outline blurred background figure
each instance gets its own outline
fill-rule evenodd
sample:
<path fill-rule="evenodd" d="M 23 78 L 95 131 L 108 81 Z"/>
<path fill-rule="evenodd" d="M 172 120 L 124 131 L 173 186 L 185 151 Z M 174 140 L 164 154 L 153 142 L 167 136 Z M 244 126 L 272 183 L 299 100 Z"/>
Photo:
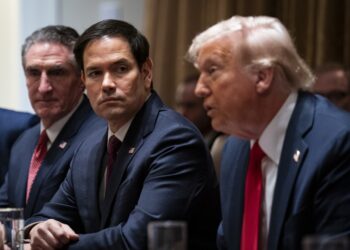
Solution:
<path fill-rule="evenodd" d="M 176 111 L 177 111 L 196 125 L 204 137 L 207 144 L 211 149 L 212 144 L 219 133 L 213 130 L 210 118 L 207 116 L 206 111 L 203 106 L 203 99 L 196 96 L 194 92 L 198 78 L 198 75 L 192 75 L 187 77 L 183 82 L 179 84 L 177 89 L 175 98 L 176 106 Z"/>
<path fill-rule="evenodd" d="M 175 97 L 176 111 L 181 114 L 189 120 L 199 129 L 203 136 L 205 141 L 209 148 L 213 159 L 216 173 L 219 178 L 219 173 L 221 154 L 222 149 L 226 139 L 226 135 L 220 132 L 215 131 L 212 127 L 210 118 L 207 114 L 205 109 L 203 105 L 203 98 L 197 97 L 194 92 L 199 75 L 195 74 L 187 77 L 179 84 L 177 88 Z"/>
<path fill-rule="evenodd" d="M 315 71 L 316 79 L 313 89 L 315 93 L 322 95 L 328 98 L 332 102 L 339 107 L 347 111 L 350 111 L 350 78 L 349 71 L 342 65 L 338 63 L 328 63 L 318 67 Z"/>
<path fill-rule="evenodd" d="M 26 129 L 30 127 L 39 122 L 39 118 L 29 113 L 22 112 L 18 112 L 6 109 L 0 108 L 0 168 L 0 186 L 2 183 L 5 175 L 7 171 L 9 159 L 10 151 L 12 145 L 20 134 Z"/>

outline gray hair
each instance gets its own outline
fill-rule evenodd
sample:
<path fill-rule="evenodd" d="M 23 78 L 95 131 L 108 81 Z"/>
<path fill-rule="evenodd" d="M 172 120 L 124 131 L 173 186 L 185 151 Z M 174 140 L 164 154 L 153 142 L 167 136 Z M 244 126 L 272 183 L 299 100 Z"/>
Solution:
<path fill-rule="evenodd" d="M 72 62 L 77 65 L 74 59 L 73 51 L 75 44 L 79 37 L 79 34 L 73 28 L 61 25 L 51 25 L 39 29 L 35 31 L 29 36 L 25 40 L 24 44 L 22 46 L 21 56 L 22 58 L 22 65 L 25 66 L 25 56 L 32 45 L 39 43 L 52 43 L 59 44 L 64 46 L 72 52 Z"/>
<path fill-rule="evenodd" d="M 269 67 L 275 68 L 277 73 L 277 77 L 284 79 L 290 88 L 295 90 L 302 89 L 306 90 L 311 88 L 314 81 L 314 77 L 310 69 L 299 55 L 291 38 L 287 30 L 281 22 L 276 18 L 264 16 L 252 17 L 233 16 L 229 19 L 217 23 L 195 37 L 188 51 L 187 57 L 192 63 L 196 62 L 200 50 L 205 44 L 221 37 L 226 36 L 230 38 L 235 35 L 232 39 L 232 49 L 238 62 L 245 70 L 249 72 Z M 240 35 L 238 40 L 236 34 Z"/>

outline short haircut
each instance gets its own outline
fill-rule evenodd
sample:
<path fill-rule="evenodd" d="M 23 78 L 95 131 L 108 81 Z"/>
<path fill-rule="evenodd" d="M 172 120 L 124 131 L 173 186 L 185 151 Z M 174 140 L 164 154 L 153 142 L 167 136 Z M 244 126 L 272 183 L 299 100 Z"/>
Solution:
<path fill-rule="evenodd" d="M 345 72 L 347 71 L 347 68 L 343 65 L 339 63 L 335 62 L 327 62 L 327 63 L 320 65 L 317 68 L 316 66 L 315 73 L 316 75 L 333 71 L 335 71 L 339 70 Z"/>
<path fill-rule="evenodd" d="M 100 39 L 104 37 L 121 37 L 125 39 L 128 43 L 130 47 L 132 53 L 140 69 L 149 56 L 149 44 L 145 36 L 140 33 L 135 27 L 128 23 L 120 20 L 108 19 L 109 20 L 104 20 L 92 25 L 86 30 L 83 33 L 77 42 L 74 51 L 75 57 L 78 64 L 83 71 L 84 67 L 83 62 L 83 57 L 84 51 L 87 45 L 92 41 Z"/>
<path fill-rule="evenodd" d="M 264 16 L 252 17 L 233 16 L 229 19 L 220 22 L 209 28 L 195 37 L 188 51 L 188 60 L 194 63 L 197 59 L 198 53 L 202 46 L 209 42 L 224 36 L 231 37 L 234 35 L 234 39 L 232 39 L 232 50 L 237 60 L 241 67 L 249 72 L 253 70 L 258 70 L 264 68 L 271 67 L 276 68 L 277 76 L 285 80 L 289 88 L 294 89 L 310 89 L 314 81 L 314 77 L 309 67 L 304 62 L 297 52 L 294 44 L 287 30 L 281 22 L 276 18 Z"/>
<path fill-rule="evenodd" d="M 61 25 L 51 25 L 39 29 L 35 31 L 29 36 L 25 40 L 24 44 L 22 46 L 22 50 L 21 54 L 22 58 L 22 62 L 23 68 L 25 65 L 25 55 L 32 45 L 39 43 L 52 43 L 59 44 L 64 46 L 72 52 L 72 60 L 75 66 L 76 64 L 73 55 L 73 51 L 75 44 L 79 37 L 77 31 L 70 27 Z"/>
<path fill-rule="evenodd" d="M 185 77 L 183 81 L 183 84 L 187 85 L 196 84 L 199 78 L 199 74 L 197 72 L 196 74 L 192 74 Z"/>

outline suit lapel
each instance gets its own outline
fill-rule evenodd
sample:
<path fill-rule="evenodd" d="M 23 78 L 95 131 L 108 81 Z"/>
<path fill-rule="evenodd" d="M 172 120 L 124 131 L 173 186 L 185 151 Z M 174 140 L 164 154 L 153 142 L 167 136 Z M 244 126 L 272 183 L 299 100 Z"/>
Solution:
<path fill-rule="evenodd" d="M 97 228 L 100 223 L 101 216 L 100 215 L 100 185 L 102 177 L 102 173 L 101 169 L 105 169 L 102 166 L 105 153 L 107 136 L 107 131 L 108 130 L 104 129 L 99 132 L 94 134 L 94 139 L 88 141 L 94 144 L 88 145 L 89 149 L 87 153 L 88 160 L 86 162 L 90 165 L 86 166 L 81 166 L 85 168 L 82 172 L 82 180 L 87 183 L 89 183 L 92 185 L 87 185 L 87 190 L 85 194 L 86 195 L 85 200 L 90 200 L 85 204 L 88 206 L 87 209 L 90 213 L 96 213 L 91 217 L 94 217 L 96 222 L 95 227 Z"/>
<path fill-rule="evenodd" d="M 287 131 L 278 169 L 278 174 L 275 188 L 271 215 L 268 245 L 268 250 L 278 249 L 281 235 L 283 229 L 283 225 L 286 219 L 287 213 L 291 199 L 292 193 L 296 178 L 301 167 L 308 150 L 308 145 L 304 140 L 305 134 L 309 131 L 312 126 L 314 113 L 314 103 L 308 94 L 300 93 L 299 94 L 298 100 L 289 125 Z"/>
<path fill-rule="evenodd" d="M 51 172 L 56 168 L 57 164 L 62 164 L 61 162 L 66 153 L 69 149 L 76 134 L 88 116 L 87 113 L 92 112 L 91 108 L 85 95 L 83 101 L 56 138 L 44 159 L 37 175 L 33 183 L 32 188 L 26 208 L 26 213 L 31 214 L 33 209 L 34 209 L 37 198 L 40 196 L 40 191 L 42 187 L 43 182 L 48 179 Z"/>
<path fill-rule="evenodd" d="M 156 93 L 153 92 L 142 108 L 137 114 L 132 122 L 124 140 L 118 153 L 117 160 L 114 164 L 110 181 L 106 191 L 105 199 L 103 203 L 103 209 L 101 212 L 101 227 L 103 228 L 107 225 L 110 214 L 120 185 L 122 181 L 123 175 L 129 164 L 132 158 L 137 154 L 138 150 L 142 147 L 143 141 L 146 136 L 154 130 L 155 123 L 159 110 L 163 105 L 160 100 Z"/>
<path fill-rule="evenodd" d="M 226 177 L 229 181 L 228 186 L 230 197 L 225 197 L 226 201 L 230 201 L 228 208 L 223 207 L 222 209 L 229 209 L 223 213 L 228 214 L 230 217 L 226 226 L 224 229 L 227 242 L 231 242 L 235 245 L 232 249 L 240 249 L 241 233 L 241 229 L 243 214 L 244 203 L 245 183 L 245 177 L 247 172 L 248 164 L 249 157 L 250 145 L 249 141 L 245 141 L 239 140 L 239 144 L 234 144 L 229 152 L 229 162 L 234 162 L 238 164 L 235 166 L 231 166 L 227 170 Z M 234 156 L 231 152 L 235 152 Z M 233 174 L 233 177 L 228 176 Z M 239 145 L 243 143 L 243 146 Z"/>
<path fill-rule="evenodd" d="M 32 155 L 36 146 L 40 133 L 40 125 L 36 125 L 36 126 L 32 128 L 29 136 L 25 146 L 21 148 L 24 149 L 23 152 L 17 152 L 19 159 L 20 157 L 18 167 L 16 167 L 19 180 L 16 182 L 16 186 L 13 186 L 10 182 L 9 184 L 9 188 L 15 188 L 16 191 L 17 189 L 17 194 L 18 195 L 14 196 L 16 200 L 15 204 L 18 204 L 19 207 L 25 207 L 26 205 L 26 191 L 28 174 L 31 161 Z"/>

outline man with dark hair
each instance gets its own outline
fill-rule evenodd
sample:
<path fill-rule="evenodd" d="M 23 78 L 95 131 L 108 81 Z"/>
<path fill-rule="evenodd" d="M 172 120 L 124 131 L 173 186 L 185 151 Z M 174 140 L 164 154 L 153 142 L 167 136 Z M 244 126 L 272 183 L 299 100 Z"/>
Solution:
<path fill-rule="evenodd" d="M 0 189 L 0 207 L 24 207 L 24 218 L 29 217 L 40 210 L 45 203 L 49 201 L 60 185 L 66 174 L 74 151 L 84 138 L 98 128 L 104 126 L 105 122 L 94 114 L 87 98 L 83 93 L 84 89 L 79 69 L 74 59 L 73 48 L 79 36 L 75 30 L 69 27 L 59 25 L 44 27 L 34 32 L 26 39 L 22 49 L 22 63 L 26 79 L 29 97 L 32 106 L 36 114 L 40 119 L 40 123 L 24 132 L 13 146 L 11 151 L 8 172 L 5 181 Z"/>
<path fill-rule="evenodd" d="M 0 160 L 1 158 L 0 165 L 0 186 L 3 182 L 4 176 L 6 175 L 8 167 L 10 152 L 12 146 L 15 141 L 20 134 L 26 129 L 30 127 L 39 122 L 38 117 L 28 113 L 22 112 L 18 112 L 6 109 L 0 108 Z"/>
<path fill-rule="evenodd" d="M 350 78 L 349 71 L 343 65 L 336 63 L 327 63 L 318 67 L 317 67 L 315 71 L 316 79 L 312 90 L 316 93 L 324 96 L 336 105 L 341 108 L 347 111 L 350 111 Z"/>
<path fill-rule="evenodd" d="M 212 162 L 207 148 L 198 130 L 179 114 L 165 106 L 152 88 L 152 62 L 149 56 L 149 46 L 146 38 L 131 25 L 125 22 L 116 20 L 104 20 L 93 25 L 82 34 L 75 47 L 75 56 L 82 69 L 83 78 L 91 104 L 96 113 L 108 121 L 108 127 L 98 130 L 86 139 L 77 150 L 71 164 L 71 169 L 58 192 L 39 214 L 28 220 L 27 224 L 38 223 L 30 229 L 31 247 L 42 249 L 54 249 L 63 247 L 69 249 L 147 249 L 147 224 L 152 221 L 161 220 L 180 220 L 188 222 L 188 249 L 215 249 L 215 241 L 219 215 L 218 189 Z"/>

